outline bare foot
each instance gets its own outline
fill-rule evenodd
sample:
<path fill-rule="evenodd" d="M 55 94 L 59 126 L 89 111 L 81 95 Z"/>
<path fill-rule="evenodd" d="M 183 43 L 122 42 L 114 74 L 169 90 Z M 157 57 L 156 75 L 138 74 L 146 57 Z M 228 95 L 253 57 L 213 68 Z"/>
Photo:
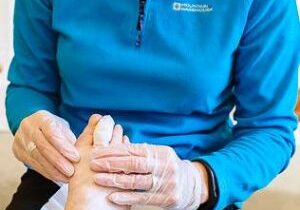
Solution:
<path fill-rule="evenodd" d="M 91 155 L 93 147 L 93 143 L 95 143 L 95 146 L 105 146 L 109 141 L 113 144 L 117 144 L 127 142 L 128 138 L 123 136 L 123 130 L 121 126 L 114 126 L 114 121 L 110 116 L 106 116 L 102 117 L 98 115 L 93 115 L 89 121 L 88 125 L 80 136 L 76 145 L 76 146 L 79 151 L 81 158 L 80 162 L 75 165 L 75 174 L 71 179 L 69 185 L 69 190 L 67 202 L 65 208 L 67 210 L 103 210 L 101 209 L 110 210 L 125 210 L 130 208 L 127 206 L 119 206 L 110 202 L 106 197 L 117 189 L 101 187 L 96 185 L 94 181 L 94 177 L 95 173 L 90 170 Z M 100 117 L 102 119 L 99 121 Z"/>

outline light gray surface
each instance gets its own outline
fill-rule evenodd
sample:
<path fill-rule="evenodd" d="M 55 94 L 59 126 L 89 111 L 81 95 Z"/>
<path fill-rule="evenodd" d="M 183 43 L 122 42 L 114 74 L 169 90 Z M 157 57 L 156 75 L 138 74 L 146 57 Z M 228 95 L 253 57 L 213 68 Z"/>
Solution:
<path fill-rule="evenodd" d="M 299 145 L 298 150 L 293 159 L 287 171 L 280 175 L 269 187 L 262 191 L 257 193 L 253 196 L 250 199 L 245 205 L 245 210 L 268 210 L 266 209 L 275 210 L 298 210 L 300 205 L 300 156 Z M 0 173 L 1 177 L 0 182 L 0 210 L 3 210 L 10 200 L 12 195 L 16 188 L 19 183 L 19 179 L 21 175 L 25 170 L 24 166 L 15 159 L 14 158 L 11 152 L 11 145 L 13 140 L 11 135 L 7 133 L 0 133 Z"/>

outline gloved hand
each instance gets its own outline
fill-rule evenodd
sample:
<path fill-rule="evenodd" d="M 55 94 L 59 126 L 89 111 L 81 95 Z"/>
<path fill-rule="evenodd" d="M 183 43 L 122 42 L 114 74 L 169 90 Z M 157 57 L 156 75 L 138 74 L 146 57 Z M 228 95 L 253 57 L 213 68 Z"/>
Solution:
<path fill-rule="evenodd" d="M 63 182 L 67 182 L 74 172 L 73 162 L 77 162 L 80 160 L 80 156 L 74 145 L 76 140 L 75 136 L 70 129 L 68 122 L 61 118 L 46 111 L 39 111 L 23 119 L 15 135 L 15 139 L 13 145 L 13 152 L 16 158 L 22 162 L 30 166 L 45 177 L 54 181 Z"/>
<path fill-rule="evenodd" d="M 93 159 L 91 163 L 91 169 L 98 173 L 95 176 L 95 181 L 98 185 L 119 188 L 125 191 L 115 192 L 108 197 L 113 202 L 120 205 L 147 205 L 158 206 L 167 209 L 178 209 L 182 210 L 197 209 L 203 201 L 203 197 L 207 197 L 207 189 L 204 177 L 202 170 L 198 170 L 195 164 L 187 160 L 181 160 L 172 148 L 165 146 L 159 146 L 144 144 L 127 144 L 121 145 L 110 146 L 106 148 L 98 148 L 93 150 Z"/>

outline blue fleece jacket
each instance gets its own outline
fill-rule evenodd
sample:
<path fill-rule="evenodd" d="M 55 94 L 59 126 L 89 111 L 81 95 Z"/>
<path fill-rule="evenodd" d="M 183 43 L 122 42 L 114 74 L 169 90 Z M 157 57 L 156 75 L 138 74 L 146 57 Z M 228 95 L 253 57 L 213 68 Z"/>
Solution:
<path fill-rule="evenodd" d="M 76 135 L 80 134 L 91 113 L 111 114 L 123 127 L 133 143 L 147 142 L 153 144 L 168 145 L 174 148 L 182 159 L 204 160 L 211 166 L 215 174 L 219 190 L 219 198 L 215 209 L 222 209 L 232 203 L 240 204 L 257 190 L 264 187 L 286 167 L 295 148 L 293 132 L 297 124 L 294 110 L 297 93 L 297 67 L 299 63 L 299 24 L 295 1 L 291 0 L 149 0 L 143 5 L 137 0 L 118 1 L 106 0 L 16 0 L 14 20 L 14 44 L 15 54 L 9 72 L 10 84 L 8 88 L 6 101 L 8 122 L 13 133 L 18 129 L 21 119 L 39 110 L 47 110 L 66 119 Z M 228 115 L 235 105 L 234 119 L 239 123 L 233 127 Z"/>

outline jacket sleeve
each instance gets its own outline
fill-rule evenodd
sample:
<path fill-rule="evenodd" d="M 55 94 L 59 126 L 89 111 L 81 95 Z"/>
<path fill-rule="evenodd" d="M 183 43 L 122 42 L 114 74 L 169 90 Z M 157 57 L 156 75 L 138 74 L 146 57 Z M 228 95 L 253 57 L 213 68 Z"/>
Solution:
<path fill-rule="evenodd" d="M 296 5 L 294 0 L 253 0 L 250 5 L 248 18 L 240 44 L 237 50 L 233 74 L 235 85 L 233 92 L 235 98 L 236 110 L 233 116 L 237 122 L 233 129 L 233 138 L 230 144 L 220 150 L 197 158 L 209 164 L 215 173 L 219 191 L 219 199 L 214 209 L 222 209 L 230 204 L 243 202 L 253 193 L 269 184 L 275 177 L 287 167 L 289 160 L 295 151 L 294 131 L 297 126 L 297 120 L 294 112 L 297 95 L 297 70 L 299 62 L 299 26 Z"/>
<path fill-rule="evenodd" d="M 14 27 L 14 56 L 8 74 L 8 79 L 10 83 L 7 89 L 6 104 L 6 112 L 8 121 L 12 132 L 15 133 L 22 119 L 39 110 L 47 110 L 53 113 L 57 113 L 57 106 L 59 102 L 59 86 L 60 82 L 56 60 L 56 54 L 57 36 L 52 29 L 52 14 L 51 3 L 47 0 L 15 0 Z"/>

